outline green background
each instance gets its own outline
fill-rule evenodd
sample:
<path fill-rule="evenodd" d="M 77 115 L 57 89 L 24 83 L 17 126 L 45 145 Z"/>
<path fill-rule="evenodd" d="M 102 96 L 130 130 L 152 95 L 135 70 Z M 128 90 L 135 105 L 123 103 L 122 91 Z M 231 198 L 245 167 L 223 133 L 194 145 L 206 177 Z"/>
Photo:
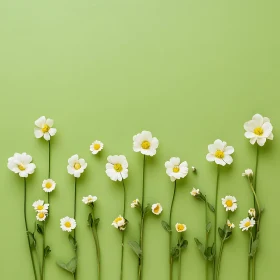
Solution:
<path fill-rule="evenodd" d="M 101 220 L 99 230 L 102 258 L 102 279 L 119 279 L 121 234 L 111 226 L 112 219 L 122 212 L 122 186 L 110 180 L 105 173 L 106 157 L 111 154 L 125 154 L 129 162 L 129 177 L 126 181 L 128 203 L 141 195 L 142 156 L 132 151 L 132 136 L 144 129 L 149 130 L 161 141 L 156 157 L 147 159 L 146 202 L 161 202 L 164 209 L 161 217 L 151 216 L 147 219 L 145 232 L 144 279 L 168 279 L 168 236 L 159 223 L 163 219 L 167 220 L 173 185 L 165 173 L 164 162 L 172 156 L 177 156 L 198 168 L 197 176 L 191 172 L 179 185 L 174 208 L 174 222 L 184 222 L 189 227 L 186 235 L 190 245 L 183 255 L 182 279 L 204 280 L 204 262 L 193 241 L 194 237 L 204 239 L 204 206 L 188 194 L 194 185 L 205 192 L 214 204 L 216 165 L 206 161 L 207 146 L 219 137 L 235 148 L 233 165 L 222 169 L 219 198 L 229 194 L 237 196 L 239 208 L 232 219 L 236 225 L 247 215 L 248 208 L 252 206 L 252 198 L 246 180 L 240 176 L 244 168 L 254 168 L 256 150 L 244 136 L 243 124 L 257 112 L 270 117 L 274 128 L 275 140 L 267 143 L 260 153 L 258 191 L 261 203 L 265 210 L 262 221 L 261 242 L 257 259 L 257 280 L 277 276 L 279 244 L 276 235 L 280 228 L 278 218 L 279 206 L 279 165 L 280 149 L 279 76 L 280 72 L 279 1 L 200 1 L 168 1 L 94 0 L 26 1 L 2 0 L 0 4 L 0 28 L 1 48 L 0 57 L 1 121 L 0 204 L 1 224 L 0 239 L 1 279 L 32 279 L 32 273 L 25 233 L 22 208 L 23 198 L 23 182 L 6 167 L 7 159 L 16 152 L 26 152 L 32 155 L 37 166 L 36 173 L 28 179 L 28 208 L 29 226 L 33 224 L 35 214 L 31 206 L 34 200 L 47 197 L 40 187 L 47 174 L 47 143 L 33 136 L 34 121 L 42 115 L 53 118 L 58 132 L 52 142 L 52 177 L 57 183 L 57 188 L 51 196 L 51 215 L 48 222 L 47 243 L 53 249 L 46 265 L 46 279 L 71 279 L 71 275 L 56 267 L 55 260 L 68 261 L 73 255 L 66 233 L 59 228 L 59 219 L 67 215 L 73 215 L 73 177 L 66 172 L 67 159 L 76 152 L 88 162 L 88 168 L 78 182 L 77 237 L 79 245 L 78 279 L 95 279 L 96 267 L 94 243 L 86 222 L 89 209 L 80 201 L 84 195 L 92 194 L 98 196 L 96 211 Z M 226 243 L 220 279 L 247 279 L 247 257 L 248 235 L 235 228 L 231 241 Z M 137 258 L 127 245 L 125 249 L 124 280 L 137 279 Z M 128 206 L 127 218 L 130 222 L 126 234 L 126 240 L 138 240 L 139 213 Z M 92 156 L 88 147 L 94 139 L 103 140 L 105 147 L 100 156 Z M 225 212 L 219 203 L 219 226 L 224 222 Z"/>

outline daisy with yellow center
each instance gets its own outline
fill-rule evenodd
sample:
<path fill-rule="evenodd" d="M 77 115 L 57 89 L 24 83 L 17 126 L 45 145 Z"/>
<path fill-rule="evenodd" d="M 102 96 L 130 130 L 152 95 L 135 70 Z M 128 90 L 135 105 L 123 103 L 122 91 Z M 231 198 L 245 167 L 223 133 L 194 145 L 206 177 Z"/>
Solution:
<path fill-rule="evenodd" d="M 200 194 L 200 193 L 199 189 L 196 189 L 194 187 L 190 193 L 191 195 L 195 197 L 196 196 Z"/>
<path fill-rule="evenodd" d="M 44 204 L 44 201 L 42 200 L 37 200 L 39 201 L 35 201 L 32 205 L 33 206 L 35 211 L 46 212 L 48 211 L 49 205 L 50 204 Z"/>
<path fill-rule="evenodd" d="M 122 231 L 125 230 L 127 222 L 126 222 L 125 218 L 120 215 L 116 218 L 115 218 L 112 224 L 114 227 Z"/>
<path fill-rule="evenodd" d="M 47 216 L 47 212 L 45 212 L 39 211 L 36 216 L 36 219 L 39 221 L 45 221 Z"/>
<path fill-rule="evenodd" d="M 160 215 L 163 210 L 163 209 L 160 203 L 156 203 L 152 205 L 151 210 L 152 208 L 152 213 L 156 215 Z"/>
<path fill-rule="evenodd" d="M 131 204 L 131 208 L 135 208 L 140 207 L 140 202 L 138 198 L 134 200 L 133 200 Z"/>
<path fill-rule="evenodd" d="M 101 141 L 97 140 L 95 140 L 90 146 L 90 151 L 91 151 L 93 155 L 97 154 L 103 149 L 104 145 Z"/>
<path fill-rule="evenodd" d="M 71 218 L 67 216 L 63 218 L 60 221 L 60 228 L 64 231 L 70 232 L 76 228 L 76 223 L 75 219 Z"/>
<path fill-rule="evenodd" d="M 177 223 L 176 223 L 175 227 L 177 232 L 181 233 L 182 232 L 186 231 L 187 229 L 186 225 L 185 224 Z"/>
<path fill-rule="evenodd" d="M 48 180 L 44 180 L 42 184 L 42 187 L 44 191 L 48 193 L 52 192 L 55 188 L 56 187 L 56 183 L 55 181 L 51 179 L 46 179 Z"/>
<path fill-rule="evenodd" d="M 35 121 L 36 128 L 34 130 L 35 137 L 38 138 L 44 137 L 45 140 L 49 141 L 51 137 L 55 135 L 57 131 L 53 126 L 54 121 L 52 119 L 48 119 L 44 116 L 41 117 Z"/>
<path fill-rule="evenodd" d="M 170 178 L 173 183 L 175 180 L 183 178 L 187 176 L 188 172 L 188 163 L 185 161 L 181 163 L 180 158 L 178 157 L 173 157 L 169 159 L 171 160 L 165 162 L 166 173 Z"/>
<path fill-rule="evenodd" d="M 73 177 L 79 178 L 86 168 L 87 166 L 87 164 L 84 159 L 81 158 L 76 154 L 77 155 L 73 155 L 70 159 L 69 157 L 67 169 L 69 174 L 75 176 Z"/>
<path fill-rule="evenodd" d="M 232 229 L 236 227 L 235 226 L 234 224 L 229 221 L 231 220 L 227 220 L 227 226 Z"/>
<path fill-rule="evenodd" d="M 150 156 L 154 156 L 156 153 L 156 149 L 158 148 L 159 142 L 157 138 L 152 136 L 152 133 L 148 131 L 142 131 L 142 132 L 138 134 L 133 137 L 133 150 L 136 152 L 140 152 L 144 155 Z"/>
<path fill-rule="evenodd" d="M 87 205 L 92 204 L 96 201 L 97 201 L 97 197 L 96 196 L 88 195 L 87 197 L 83 197 L 82 202 Z"/>
<path fill-rule="evenodd" d="M 243 230 L 241 231 L 247 231 L 251 228 L 254 227 L 255 223 L 256 223 L 254 218 L 252 217 L 251 219 L 248 217 L 244 219 L 240 222 L 239 227 L 241 229 Z"/>
<path fill-rule="evenodd" d="M 127 178 L 128 176 L 128 163 L 126 157 L 123 155 L 115 155 L 113 156 L 108 156 L 107 161 L 108 159 L 108 163 L 106 165 L 106 173 L 109 178 L 114 181 L 121 181 Z"/>
<path fill-rule="evenodd" d="M 222 203 L 223 205 L 226 209 L 226 211 L 230 211 L 234 212 L 237 208 L 237 201 L 235 197 L 233 196 L 227 196 L 224 198 L 222 198 Z"/>

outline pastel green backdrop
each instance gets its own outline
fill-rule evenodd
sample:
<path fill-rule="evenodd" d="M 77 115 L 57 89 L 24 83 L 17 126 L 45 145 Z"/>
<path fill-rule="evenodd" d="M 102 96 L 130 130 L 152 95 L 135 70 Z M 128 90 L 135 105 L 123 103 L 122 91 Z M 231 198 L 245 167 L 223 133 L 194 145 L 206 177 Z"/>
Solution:
<path fill-rule="evenodd" d="M 37 166 L 36 173 L 28 179 L 28 204 L 29 226 L 33 223 L 34 212 L 31 205 L 34 200 L 46 197 L 40 187 L 47 174 L 47 143 L 33 137 L 33 121 L 42 115 L 53 118 L 58 132 L 52 142 L 52 178 L 57 181 L 57 188 L 51 196 L 51 214 L 48 226 L 47 244 L 51 246 L 52 252 L 46 263 L 46 279 L 71 279 L 71 275 L 56 267 L 55 260 L 69 260 L 73 254 L 65 233 L 59 227 L 59 218 L 73 213 L 73 178 L 66 171 L 67 159 L 76 152 L 88 162 L 88 168 L 78 182 L 77 237 L 79 244 L 78 279 L 95 279 L 96 262 L 93 239 L 87 226 L 88 208 L 80 202 L 83 195 L 92 194 L 98 196 L 97 215 L 101 219 L 99 231 L 102 254 L 102 280 L 119 279 L 121 234 L 111 226 L 112 219 L 122 211 L 122 186 L 110 180 L 105 173 L 106 157 L 111 154 L 125 154 L 129 162 L 129 177 L 126 182 L 128 202 L 140 196 L 142 169 L 142 156 L 132 151 L 132 136 L 144 129 L 149 130 L 159 139 L 160 144 L 156 157 L 147 159 L 146 202 L 162 202 L 164 210 L 160 217 L 150 216 L 146 221 L 145 241 L 144 279 L 168 279 L 168 236 L 161 226 L 160 221 L 167 218 L 173 187 L 165 172 L 164 162 L 172 156 L 177 156 L 198 168 L 197 176 L 190 172 L 186 179 L 180 181 L 174 208 L 174 220 L 188 225 L 187 237 L 190 245 L 183 255 L 182 279 L 204 280 L 204 262 L 193 241 L 194 237 L 204 238 L 204 209 L 202 203 L 193 199 L 189 193 L 193 185 L 203 190 L 213 203 L 215 186 L 216 166 L 206 161 L 207 146 L 219 137 L 235 148 L 233 165 L 222 169 L 219 198 L 229 194 L 237 196 L 239 208 L 232 218 L 237 225 L 253 204 L 247 181 L 241 175 L 243 169 L 255 166 L 255 148 L 244 137 L 243 124 L 257 112 L 270 117 L 274 128 L 275 140 L 267 143 L 260 153 L 258 188 L 261 203 L 265 208 L 262 224 L 261 241 L 257 259 L 257 280 L 268 278 L 274 279 L 278 272 L 279 243 L 276 232 L 280 229 L 278 218 L 279 206 L 279 167 L 280 149 L 279 76 L 280 72 L 279 1 L 186 1 L 130 1 L 126 0 L 114 1 L 87 0 L 33 1 L 1 0 L 0 7 L 1 66 L 0 71 L 1 103 L 0 117 L 1 123 L 1 175 L 0 202 L 1 224 L 0 239 L 1 279 L 14 279 L 31 280 L 32 274 L 25 234 L 22 208 L 23 198 L 23 185 L 21 180 L 6 168 L 7 160 L 15 152 L 26 152 L 32 155 Z M 235 228 L 232 240 L 226 244 L 220 279 L 246 279 L 248 235 Z M 125 246 L 124 280 L 136 279 L 138 261 L 131 249 Z M 126 234 L 126 241 L 138 239 L 139 214 L 128 207 L 127 218 L 130 222 Z M 102 140 L 106 147 L 99 156 L 90 155 L 89 146 L 94 139 Z M 226 216 L 220 203 L 219 208 L 219 226 Z"/>

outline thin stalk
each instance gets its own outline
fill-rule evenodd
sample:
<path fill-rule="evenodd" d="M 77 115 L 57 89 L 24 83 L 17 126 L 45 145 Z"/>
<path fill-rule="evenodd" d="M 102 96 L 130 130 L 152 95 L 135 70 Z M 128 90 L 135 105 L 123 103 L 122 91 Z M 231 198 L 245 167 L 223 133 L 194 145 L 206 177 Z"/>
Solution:
<path fill-rule="evenodd" d="M 220 267 L 222 256 L 223 251 L 224 243 L 225 240 L 223 239 L 221 243 L 219 255 L 217 266 L 216 279 L 217 280 L 219 279 Z"/>
<path fill-rule="evenodd" d="M 181 247 L 179 250 L 179 267 L 178 276 L 178 280 L 181 280 Z M 180 244 L 182 233 L 180 233 L 180 235 L 179 239 L 178 244 Z"/>
<path fill-rule="evenodd" d="M 256 153 L 256 162 L 254 174 L 254 189 L 256 193 L 257 190 L 257 174 L 258 170 L 259 158 L 259 147 L 257 144 Z M 254 197 L 254 206 L 256 209 L 255 204 L 256 202 Z"/>
<path fill-rule="evenodd" d="M 121 253 L 121 265 L 120 280 L 124 279 L 123 278 L 123 265 L 124 249 L 124 231 L 122 231 L 122 236 Z M 126 201 L 126 192 L 125 187 L 124 180 L 122 177 L 123 189 L 123 216 L 125 219 Z"/>
<path fill-rule="evenodd" d="M 35 267 L 34 258 L 32 252 L 32 250 L 29 238 L 29 233 L 27 232 L 29 232 L 27 223 L 26 206 L 26 195 L 27 197 L 26 190 L 26 178 L 24 178 L 24 216 L 25 226 L 27 237 L 29 249 L 32 265 L 34 276 L 35 280 L 37 280 L 37 275 Z"/>
<path fill-rule="evenodd" d="M 97 270 L 98 278 L 96 279 L 100 280 L 101 274 L 101 267 L 100 262 L 101 264 L 100 255 L 100 249 L 99 240 L 97 232 L 97 229 L 95 225 L 94 225 L 92 229 L 93 236 L 95 243 L 96 249 L 97 265 Z M 95 220 L 94 216 L 94 212 L 92 209 L 92 214 L 93 220 Z"/>
<path fill-rule="evenodd" d="M 205 228 L 206 232 L 205 241 L 205 247 L 207 250 L 208 246 L 208 237 L 209 235 L 207 230 L 208 218 L 207 212 L 208 208 L 207 203 L 207 198 L 205 194 Z M 205 279 L 208 280 L 208 260 L 205 260 Z"/>
<path fill-rule="evenodd" d="M 45 262 L 45 254 L 44 249 L 45 251 L 45 241 L 46 227 L 46 223 L 44 220 L 43 225 L 43 237 L 42 235 L 43 243 L 42 258 L 42 263 L 41 276 L 41 280 L 45 279 L 44 278 L 44 274 Z"/>
<path fill-rule="evenodd" d="M 38 260 L 39 268 L 39 272 L 41 278 L 42 276 L 41 264 L 40 260 L 39 255 L 36 247 L 35 250 L 36 257 Z"/>
<path fill-rule="evenodd" d="M 74 220 L 76 220 L 76 205 L 77 189 L 77 179 L 75 176 L 74 187 Z M 76 240 L 76 229 L 72 230 L 74 231 L 73 235 L 75 242 Z M 77 271 L 77 266 L 76 269 L 75 273 L 73 273 L 74 279 L 76 279 Z M 77 260 L 78 262 L 77 250 L 76 248 L 75 252 Z"/>
<path fill-rule="evenodd" d="M 250 234 L 249 238 L 250 236 L 249 241 L 249 245 L 248 260 L 248 280 L 252 279 L 251 278 L 251 260 L 252 260 L 250 256 L 251 251 L 252 237 Z"/>
<path fill-rule="evenodd" d="M 169 260 L 170 268 L 170 275 L 169 279 L 172 280 L 173 276 L 173 259 L 171 254 L 172 246 L 172 231 L 170 231 L 169 234 L 169 254 L 170 262 Z M 176 181 L 175 179 L 174 186 L 174 190 L 172 199 L 170 208 L 169 219 L 169 223 L 170 229 L 172 226 L 172 215 L 174 202 L 176 191 Z"/>

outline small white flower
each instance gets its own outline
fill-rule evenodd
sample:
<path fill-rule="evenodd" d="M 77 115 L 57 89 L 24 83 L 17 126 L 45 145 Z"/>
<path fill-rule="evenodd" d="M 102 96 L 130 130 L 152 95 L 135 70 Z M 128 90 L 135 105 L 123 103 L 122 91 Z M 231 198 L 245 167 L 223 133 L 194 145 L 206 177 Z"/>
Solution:
<path fill-rule="evenodd" d="M 252 169 L 247 169 L 243 172 L 245 173 L 242 173 L 242 176 L 252 177 L 253 176 L 253 172 Z"/>
<path fill-rule="evenodd" d="M 180 158 L 176 157 L 173 157 L 169 159 L 171 160 L 165 162 L 166 172 L 167 174 L 170 178 L 172 182 L 173 182 L 178 179 L 183 178 L 188 174 L 188 165 L 186 161 L 180 163 Z"/>
<path fill-rule="evenodd" d="M 135 208 L 140 206 L 140 202 L 138 198 L 134 200 L 133 200 L 131 204 L 131 208 Z"/>
<path fill-rule="evenodd" d="M 196 172 L 196 167 L 192 166 L 192 171 L 195 172 Z"/>
<path fill-rule="evenodd" d="M 54 190 L 56 186 L 56 182 L 55 181 L 51 179 L 46 179 L 48 180 L 44 180 L 42 184 L 42 187 L 44 191 L 48 193 L 53 191 Z"/>
<path fill-rule="evenodd" d="M 177 232 L 180 232 L 178 233 L 183 232 L 187 230 L 187 228 L 185 224 L 176 223 L 175 227 Z"/>
<path fill-rule="evenodd" d="M 126 222 L 126 220 L 120 215 L 115 219 L 114 220 L 112 224 L 114 227 L 120 230 L 125 230 Z"/>
<path fill-rule="evenodd" d="M 39 201 L 35 201 L 32 205 L 35 211 L 42 212 L 47 212 L 49 207 L 49 204 L 44 204 L 44 201 L 42 200 L 37 200 Z"/>
<path fill-rule="evenodd" d="M 36 219 L 39 221 L 45 221 L 47 216 L 47 212 L 39 211 L 36 216 Z"/>
<path fill-rule="evenodd" d="M 101 141 L 95 140 L 90 146 L 90 150 L 94 155 L 98 153 L 103 149 L 104 145 Z"/>
<path fill-rule="evenodd" d="M 250 143 L 253 144 L 257 143 L 259 146 L 263 146 L 265 143 L 267 139 L 272 140 L 273 140 L 273 134 L 272 132 L 273 128 L 270 122 L 270 119 L 259 114 L 255 114 L 252 119 L 244 124 L 244 129 L 246 130 L 245 135 L 246 138 L 250 139 Z"/>
<path fill-rule="evenodd" d="M 123 155 L 116 155 L 114 156 L 108 156 L 107 160 L 108 162 L 106 165 L 106 173 L 109 178 L 114 181 L 122 181 L 122 180 L 127 178 L 128 176 L 128 163 L 126 157 Z"/>
<path fill-rule="evenodd" d="M 229 221 L 231 220 L 227 220 L 227 226 L 232 229 L 236 227 L 235 226 L 234 224 Z"/>
<path fill-rule="evenodd" d="M 243 230 L 241 231 L 246 231 L 244 230 L 248 231 L 248 229 L 254 227 L 255 223 L 256 223 L 254 219 L 255 218 L 251 218 L 251 219 L 248 217 L 244 219 L 240 222 L 239 227 L 241 229 Z"/>
<path fill-rule="evenodd" d="M 96 196 L 88 195 L 87 197 L 83 197 L 82 202 L 87 205 L 88 204 L 93 204 L 96 200 L 97 202 L 97 197 Z"/>
<path fill-rule="evenodd" d="M 152 137 L 152 133 L 148 131 L 142 131 L 142 132 L 138 134 L 133 137 L 133 150 L 136 152 L 140 152 L 144 155 L 150 156 L 154 156 L 156 153 L 156 149 L 158 148 L 159 144 L 159 142 L 157 138 L 156 137 Z"/>
<path fill-rule="evenodd" d="M 164 210 L 163 209 L 160 203 L 155 203 L 157 204 L 153 204 L 151 208 L 152 209 L 152 213 L 156 215 L 162 214 L 160 213 Z"/>
<path fill-rule="evenodd" d="M 249 215 L 254 218 L 256 217 L 256 210 L 254 208 L 250 208 L 248 211 Z"/>
<path fill-rule="evenodd" d="M 25 153 L 19 154 L 20 153 L 15 153 L 14 156 L 9 158 L 8 161 L 7 165 L 10 170 L 17 174 L 19 174 L 20 177 L 27 177 L 35 172 L 36 165 L 33 163 L 32 162 L 32 157 L 29 155 Z"/>
<path fill-rule="evenodd" d="M 35 121 L 36 128 L 34 130 L 35 137 L 38 138 L 44 137 L 45 140 L 49 141 L 51 137 L 55 135 L 57 131 L 56 129 L 52 127 L 54 122 L 52 119 L 47 119 L 45 118 L 47 117 L 43 116 L 41 117 Z"/>
<path fill-rule="evenodd" d="M 209 153 L 207 154 L 206 159 L 210 162 L 216 161 L 215 162 L 215 163 L 220 165 L 225 166 L 226 164 L 230 164 L 234 161 L 233 160 L 231 156 L 234 152 L 234 148 L 231 146 L 227 146 L 227 143 L 222 141 L 219 139 L 218 139 L 214 141 L 214 144 L 212 144 L 208 145 L 208 149 Z"/>
<path fill-rule="evenodd" d="M 68 159 L 68 164 L 67 168 L 68 172 L 70 175 L 74 175 L 74 177 L 79 178 L 86 168 L 87 166 L 87 164 L 84 159 L 80 158 L 77 154 Z"/>
<path fill-rule="evenodd" d="M 75 219 L 71 218 L 67 216 L 63 218 L 60 221 L 60 228 L 64 231 L 70 232 L 74 229 L 76 228 L 76 223 Z"/>
<path fill-rule="evenodd" d="M 200 193 L 199 189 L 196 189 L 194 187 L 190 193 L 191 195 L 195 197 L 196 196 L 199 194 L 200 194 Z"/>
<path fill-rule="evenodd" d="M 226 209 L 226 211 L 230 211 L 234 212 L 237 208 L 237 201 L 235 197 L 233 196 L 227 196 L 224 198 L 222 198 L 222 203 L 223 205 Z"/>

